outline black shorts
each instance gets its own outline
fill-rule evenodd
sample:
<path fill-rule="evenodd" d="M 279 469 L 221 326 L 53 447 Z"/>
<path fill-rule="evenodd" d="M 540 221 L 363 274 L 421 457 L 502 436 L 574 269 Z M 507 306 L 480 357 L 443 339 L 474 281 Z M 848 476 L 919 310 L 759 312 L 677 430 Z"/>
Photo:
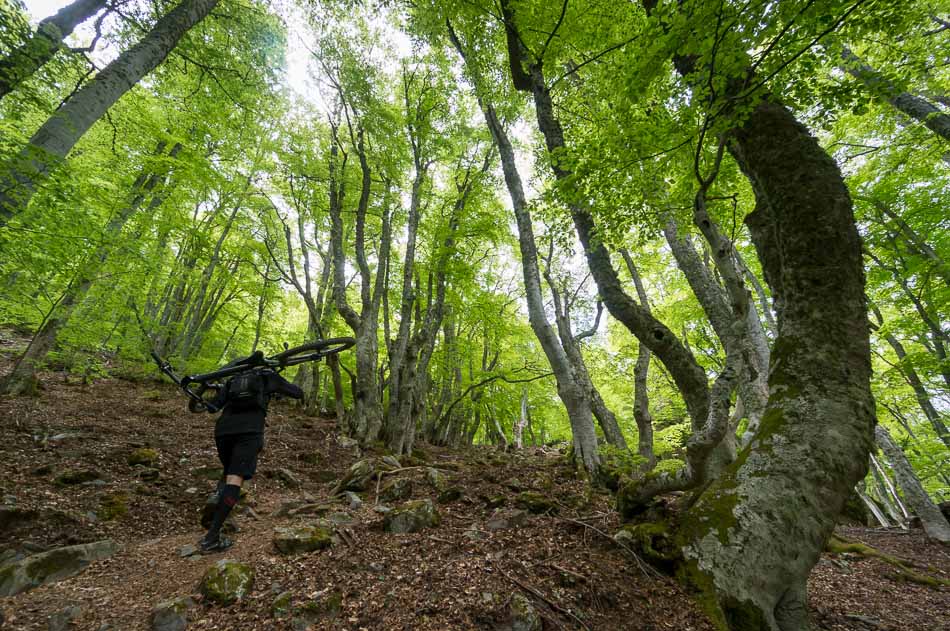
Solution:
<path fill-rule="evenodd" d="M 215 441 L 219 457 L 223 467 L 225 475 L 239 475 L 245 480 L 251 479 L 256 471 L 258 454 L 263 447 L 263 434 L 257 433 L 216 436 Z"/>

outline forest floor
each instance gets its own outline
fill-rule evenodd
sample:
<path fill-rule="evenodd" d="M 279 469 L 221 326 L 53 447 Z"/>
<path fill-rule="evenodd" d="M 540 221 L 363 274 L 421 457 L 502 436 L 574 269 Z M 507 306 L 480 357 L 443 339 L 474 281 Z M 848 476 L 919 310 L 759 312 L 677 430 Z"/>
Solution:
<path fill-rule="evenodd" d="M 112 538 L 121 546 L 115 557 L 94 563 L 76 576 L 0 600 L 4 629 L 47 629 L 50 617 L 74 606 L 71 629 L 126 631 L 150 628 L 150 612 L 158 602 L 190 594 L 197 600 L 188 629 L 302 629 L 307 625 L 273 616 L 272 606 L 278 594 L 287 593 L 299 604 L 333 591 L 341 596 L 339 610 L 313 624 L 317 629 L 391 630 L 511 629 L 509 606 L 514 593 L 527 596 L 543 620 L 544 629 L 712 630 L 712 626 L 692 601 L 672 580 L 640 566 L 609 538 L 620 526 L 609 495 L 590 491 L 554 449 L 530 448 L 512 455 L 484 447 L 459 451 L 424 446 L 424 459 L 464 493 L 460 500 L 436 505 L 443 518 L 439 526 L 410 534 L 384 533 L 373 484 L 363 495 L 364 505 L 355 509 L 331 494 L 334 484 L 362 454 L 339 436 L 333 420 L 307 418 L 282 401 L 271 408 L 267 444 L 256 476 L 248 485 L 250 511 L 240 511 L 235 546 L 223 555 L 180 557 L 179 549 L 200 539 L 199 512 L 214 484 L 206 474 L 217 465 L 212 438 L 212 416 L 187 414 L 183 398 L 170 385 L 106 379 L 88 385 L 68 384 L 60 373 L 47 373 L 40 398 L 0 399 L 0 494 L 3 504 L 33 512 L 37 519 L 21 527 L 0 529 L 0 554 L 9 548 L 34 550 Z M 928 631 L 950 630 L 950 590 L 899 581 L 893 567 L 877 560 L 848 555 L 824 555 L 810 578 L 810 602 L 817 629 Z M 308 518 L 277 515 L 282 502 L 299 498 L 332 504 L 348 535 L 326 550 L 294 556 L 282 556 L 274 549 L 272 529 Z M 928 543 L 921 533 L 847 528 L 843 534 L 915 563 L 933 575 L 950 579 L 950 551 Z M 222 557 L 251 564 L 257 574 L 251 594 L 228 608 L 202 601 L 197 586 L 205 570 Z M 488 530 L 489 500 L 509 504 L 522 489 L 539 491 L 555 501 L 558 514 L 532 515 L 520 529 Z M 129 453 L 146 445 L 159 453 L 157 481 L 140 480 L 142 469 L 127 464 Z M 437 498 L 421 467 L 392 474 L 413 479 L 413 499 Z M 66 487 L 53 482 L 63 471 L 92 471 L 97 480 Z M 128 512 L 109 519 L 102 506 L 114 506 L 117 494 Z M 291 489 L 278 473 L 287 468 L 301 485 Z"/>

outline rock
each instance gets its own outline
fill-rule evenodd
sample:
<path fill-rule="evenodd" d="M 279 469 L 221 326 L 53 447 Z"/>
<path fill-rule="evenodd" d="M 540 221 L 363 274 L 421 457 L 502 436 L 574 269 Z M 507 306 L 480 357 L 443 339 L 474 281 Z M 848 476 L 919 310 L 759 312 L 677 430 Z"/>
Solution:
<path fill-rule="evenodd" d="M 58 612 L 50 616 L 48 620 L 48 631 L 67 631 L 73 621 L 78 618 L 82 611 L 78 605 L 71 605 Z"/>
<path fill-rule="evenodd" d="M 337 436 L 336 441 L 339 446 L 344 449 L 349 449 L 353 448 L 358 447 L 359 443 L 356 439 L 341 435 L 342 436 Z"/>
<path fill-rule="evenodd" d="M 95 470 L 88 469 L 86 470 L 67 470 L 55 478 L 54 483 L 61 486 L 66 486 L 79 484 L 96 480 L 101 478 L 101 474 Z"/>
<path fill-rule="evenodd" d="M 102 479 L 89 480 L 91 481 L 81 483 L 80 486 L 99 487 L 103 487 L 109 485 L 106 481 Z"/>
<path fill-rule="evenodd" d="M 441 517 L 433 504 L 429 499 L 408 502 L 386 514 L 384 518 L 384 528 L 387 532 L 400 534 L 416 532 L 428 527 L 433 527 L 441 524 Z"/>
<path fill-rule="evenodd" d="M 513 478 L 503 485 L 513 492 L 520 492 L 525 488 L 521 481 L 516 478 Z"/>
<path fill-rule="evenodd" d="M 426 469 L 426 478 L 429 484 L 438 492 L 444 492 L 448 487 L 448 482 L 445 476 L 435 468 L 430 467 Z"/>
<path fill-rule="evenodd" d="M 128 512 L 128 496 L 123 493 L 117 493 L 106 496 L 102 499 L 96 512 L 96 516 L 99 520 L 108 521 L 125 516 Z"/>
<path fill-rule="evenodd" d="M 128 464 L 131 466 L 157 467 L 159 458 L 159 453 L 154 449 L 146 447 L 141 447 L 131 452 L 127 459 Z"/>
<path fill-rule="evenodd" d="M 198 549 L 196 545 L 192 544 L 188 544 L 179 548 L 178 553 L 180 557 L 184 558 L 192 556 L 198 553 Z"/>
<path fill-rule="evenodd" d="M 195 601 L 190 597 L 185 596 L 172 599 L 160 603 L 153 608 L 150 618 L 152 631 L 182 631 L 188 626 L 188 611 L 196 606 Z"/>
<path fill-rule="evenodd" d="M 463 497 L 463 493 L 461 489 L 457 487 L 452 487 L 447 489 L 446 489 L 439 494 L 436 501 L 441 504 L 447 504 L 458 500 Z"/>
<path fill-rule="evenodd" d="M 345 527 L 354 525 L 358 522 L 351 516 L 344 512 L 336 512 L 329 514 L 328 519 L 330 522 L 338 526 L 343 526 Z"/>
<path fill-rule="evenodd" d="M 535 492 L 525 491 L 517 495 L 513 503 L 520 508 L 525 509 L 534 514 L 553 513 L 558 513 L 558 506 L 549 498 Z"/>
<path fill-rule="evenodd" d="M 276 477 L 284 483 L 287 487 L 292 489 L 299 488 L 301 484 L 299 479 L 287 468 L 281 468 L 277 470 Z"/>
<path fill-rule="evenodd" d="M 92 562 L 108 558 L 115 554 L 118 548 L 115 542 L 107 540 L 97 542 L 54 549 L 27 557 L 17 562 L 0 567 L 0 596 L 11 596 L 45 584 L 52 583 L 76 575 Z"/>
<path fill-rule="evenodd" d="M 199 587 L 202 594 L 209 600 L 221 605 L 229 605 L 247 596 L 253 587 L 254 571 L 251 566 L 234 560 L 223 559 L 218 561 L 209 568 L 202 578 Z"/>
<path fill-rule="evenodd" d="M 373 507 L 373 511 L 377 513 L 385 515 L 392 512 L 393 508 L 385 505 L 378 505 Z"/>
<path fill-rule="evenodd" d="M 337 591 L 328 591 L 320 593 L 312 600 L 293 607 L 293 615 L 292 628 L 303 630 L 321 621 L 336 618 L 342 609 L 342 593 Z"/>
<path fill-rule="evenodd" d="M 39 511 L 19 508 L 8 503 L 0 507 L 0 530 L 6 533 L 22 526 L 31 524 L 37 520 L 40 516 Z"/>
<path fill-rule="evenodd" d="M 48 464 L 42 465 L 35 468 L 30 473 L 35 476 L 45 476 L 50 474 L 53 470 L 52 466 Z"/>
<path fill-rule="evenodd" d="M 542 627 L 541 617 L 528 598 L 521 594 L 516 592 L 512 597 L 508 605 L 508 611 L 510 618 L 510 627 L 511 631 L 541 631 Z"/>
<path fill-rule="evenodd" d="M 402 466 L 398 459 L 391 455 L 386 455 L 380 460 L 383 464 L 392 469 L 398 469 L 402 467 Z"/>
<path fill-rule="evenodd" d="M 190 495 L 197 494 L 199 489 L 196 487 L 190 487 L 184 490 L 185 493 Z"/>
<path fill-rule="evenodd" d="M 356 510 L 362 507 L 364 501 L 357 494 L 351 491 L 344 492 L 344 499 L 348 504 L 350 509 Z"/>
<path fill-rule="evenodd" d="M 377 470 L 376 462 L 371 459 L 364 459 L 354 463 L 336 486 L 333 493 L 335 495 L 345 491 L 365 491 L 369 487 L 371 480 L 375 477 Z"/>
<path fill-rule="evenodd" d="M 146 467 L 140 469 L 137 474 L 137 476 L 140 480 L 152 482 L 157 481 L 160 477 L 160 472 L 157 468 Z"/>
<path fill-rule="evenodd" d="M 274 618 L 281 619 L 290 615 L 291 611 L 292 593 L 288 591 L 284 591 L 275 598 L 271 606 L 271 613 Z"/>
<path fill-rule="evenodd" d="M 392 503 L 408 499 L 412 496 L 413 488 L 412 480 L 408 478 L 397 478 L 385 483 L 380 491 L 379 498 L 382 502 Z"/>
<path fill-rule="evenodd" d="M 479 496 L 485 504 L 487 509 L 493 509 L 498 508 L 504 506 L 507 502 L 507 498 L 503 495 L 498 495 L 490 497 L 484 496 Z"/>
<path fill-rule="evenodd" d="M 334 527 L 329 521 L 319 520 L 313 524 L 284 527 L 275 527 L 274 532 L 274 544 L 278 551 L 284 554 L 295 554 L 309 552 L 326 548 L 331 546 Z"/>
<path fill-rule="evenodd" d="M 512 509 L 510 510 L 496 510 L 487 522 L 485 527 L 489 530 L 499 530 L 517 528 L 524 526 L 527 522 L 528 514 L 525 510 Z"/>
<path fill-rule="evenodd" d="M 636 539 L 630 531 L 625 529 L 622 529 L 613 535 L 613 539 L 620 545 L 624 547 L 636 546 Z"/>

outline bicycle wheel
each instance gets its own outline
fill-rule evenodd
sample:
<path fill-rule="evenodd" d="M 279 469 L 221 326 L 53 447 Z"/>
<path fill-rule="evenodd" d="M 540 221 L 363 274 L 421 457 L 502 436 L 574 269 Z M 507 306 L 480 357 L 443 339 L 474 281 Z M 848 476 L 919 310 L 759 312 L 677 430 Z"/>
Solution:
<path fill-rule="evenodd" d="M 351 337 L 340 337 L 311 342 L 286 350 L 269 358 L 269 360 L 276 361 L 284 365 L 314 360 L 336 354 L 353 346 L 356 340 Z"/>

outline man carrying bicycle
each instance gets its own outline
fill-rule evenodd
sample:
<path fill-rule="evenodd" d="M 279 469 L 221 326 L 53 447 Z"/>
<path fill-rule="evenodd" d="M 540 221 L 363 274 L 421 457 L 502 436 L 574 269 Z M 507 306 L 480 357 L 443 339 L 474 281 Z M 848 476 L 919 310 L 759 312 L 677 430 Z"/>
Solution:
<path fill-rule="evenodd" d="M 199 541 L 198 548 L 203 553 L 220 552 L 230 547 L 233 543 L 221 534 L 221 529 L 231 511 L 238 501 L 243 482 L 252 478 L 256 470 L 258 454 L 263 449 L 265 421 L 270 398 L 275 395 L 283 395 L 298 399 L 303 399 L 303 391 L 269 368 L 258 368 L 231 377 L 211 401 L 213 409 L 221 409 L 222 413 L 216 422 L 214 435 L 217 452 L 223 468 L 223 479 L 218 486 L 218 501 L 208 533 Z M 241 364 L 257 365 L 264 356 L 259 352 L 251 356 L 231 363 L 228 367 Z M 188 408 L 194 412 L 203 411 L 192 401 Z"/>
<path fill-rule="evenodd" d="M 252 478 L 256 470 L 258 453 L 263 449 L 266 413 L 271 397 L 279 394 L 302 400 L 303 391 L 279 375 L 280 370 L 307 362 L 318 361 L 352 347 L 356 339 L 348 337 L 313 341 L 293 348 L 285 346 L 285 351 L 267 358 L 259 351 L 246 358 L 233 361 L 224 367 L 209 373 L 180 378 L 166 361 L 153 350 L 151 355 L 161 371 L 173 381 L 189 399 L 189 411 L 194 412 L 222 412 L 216 423 L 214 436 L 218 454 L 223 467 L 223 475 L 218 485 L 216 508 L 209 529 L 198 545 L 201 552 L 208 553 L 224 551 L 233 543 L 221 535 L 221 528 L 238 500 L 243 482 Z M 217 381 L 226 377 L 227 381 L 222 385 Z M 206 398 L 206 394 L 213 394 L 212 398 Z"/>

